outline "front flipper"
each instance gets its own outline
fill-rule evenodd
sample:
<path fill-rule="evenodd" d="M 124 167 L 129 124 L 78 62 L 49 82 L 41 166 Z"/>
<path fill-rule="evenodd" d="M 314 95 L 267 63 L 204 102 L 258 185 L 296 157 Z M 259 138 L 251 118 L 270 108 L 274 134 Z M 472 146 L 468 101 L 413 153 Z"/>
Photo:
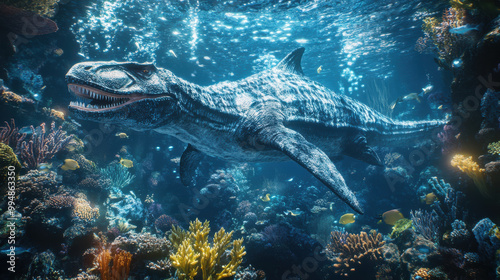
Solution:
<path fill-rule="evenodd" d="M 300 134 L 281 125 L 272 125 L 264 128 L 260 131 L 256 140 L 264 145 L 278 150 L 282 152 L 305 168 L 311 173 L 358 213 L 364 214 L 354 194 L 347 186 L 343 178 L 327 155 L 321 150 L 309 142 Z"/>
<path fill-rule="evenodd" d="M 352 142 L 349 142 L 348 147 L 346 147 L 343 153 L 346 155 L 365 162 L 370 164 L 379 166 L 383 166 L 383 165 L 380 159 L 373 149 L 368 145 L 366 137 L 362 135 L 357 135 Z"/>
<path fill-rule="evenodd" d="M 195 148 L 189 143 L 187 147 L 183 153 L 180 160 L 180 176 L 182 184 L 186 186 L 191 186 L 194 184 L 195 174 L 197 168 L 203 157 L 203 155 L 200 151 Z"/>

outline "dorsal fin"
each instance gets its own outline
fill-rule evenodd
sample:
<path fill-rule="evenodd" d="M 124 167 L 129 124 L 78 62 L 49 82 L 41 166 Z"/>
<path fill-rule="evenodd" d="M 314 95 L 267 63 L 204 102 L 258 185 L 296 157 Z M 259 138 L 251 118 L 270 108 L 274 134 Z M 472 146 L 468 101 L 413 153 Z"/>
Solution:
<path fill-rule="evenodd" d="M 284 59 L 280 61 L 276 68 L 281 70 L 290 72 L 303 75 L 304 74 L 302 70 L 301 63 L 301 59 L 305 49 L 304 47 L 301 47 L 296 49 L 287 55 Z"/>

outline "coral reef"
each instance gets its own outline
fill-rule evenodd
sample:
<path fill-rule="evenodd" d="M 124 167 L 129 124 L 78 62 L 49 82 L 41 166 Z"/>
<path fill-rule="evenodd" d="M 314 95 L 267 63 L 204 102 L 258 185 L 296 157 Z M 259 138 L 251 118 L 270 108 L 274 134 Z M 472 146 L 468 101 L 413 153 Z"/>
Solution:
<path fill-rule="evenodd" d="M 19 0 L 3 0 L 3 4 L 19 8 L 28 11 L 30 11 L 42 16 L 53 17 L 55 14 L 57 5 L 60 0 L 43 0 L 39 1 Z M 41 23 L 40 26 L 44 26 Z"/>
<path fill-rule="evenodd" d="M 382 238 L 382 234 L 373 231 L 369 234 L 365 232 L 361 232 L 360 234 L 351 234 L 344 232 L 335 231 L 331 233 L 331 241 L 327 246 L 326 250 L 330 259 L 336 262 L 333 266 L 335 273 L 343 277 L 355 277 L 360 274 L 369 275 L 374 273 L 375 266 L 383 260 L 382 256 L 382 247 L 385 243 Z"/>
<path fill-rule="evenodd" d="M 12 181 L 18 178 L 20 172 L 21 166 L 12 148 L 5 144 L 0 142 L 0 182 L 5 182 Z M 7 187 L 7 183 L 5 183 L 2 189 Z M 15 178 L 14 179 L 8 180 L 9 177 Z"/>
<path fill-rule="evenodd" d="M 111 244 L 111 249 L 117 248 L 128 251 L 128 252 L 132 253 L 135 260 L 159 260 L 168 257 L 172 249 L 171 243 L 164 237 L 160 238 L 152 234 L 148 233 L 136 233 L 132 232 L 127 234 L 127 236 L 118 236 Z"/>
<path fill-rule="evenodd" d="M 97 255 L 96 260 L 101 278 L 101 280 L 123 280 L 127 279 L 130 269 L 130 265 L 132 258 L 132 254 L 126 251 L 120 250 L 113 254 L 111 252 L 109 249 L 104 249 Z"/>
<path fill-rule="evenodd" d="M 116 193 L 120 193 L 123 188 L 127 186 L 134 180 L 135 176 L 130 173 L 127 168 L 117 163 L 108 165 L 106 168 L 101 169 L 100 171 L 103 177 L 111 180 L 111 186 L 112 190 Z"/>
<path fill-rule="evenodd" d="M 95 207 L 92 207 L 84 194 L 80 193 L 80 195 L 79 193 L 74 201 L 74 203 L 73 216 L 78 218 L 83 221 L 89 223 L 94 222 L 99 216 L 99 208 Z"/>
<path fill-rule="evenodd" d="M 500 114 L 499 104 L 500 98 L 500 92 L 496 92 L 488 88 L 481 99 L 481 113 L 483 120 L 481 124 L 481 128 L 499 128 Z"/>
<path fill-rule="evenodd" d="M 9 126 L 9 122 L 5 122 L 5 126 L 0 128 L 0 142 L 8 145 L 13 148 L 15 153 L 18 153 L 20 149 L 21 142 L 25 139 L 26 135 L 27 134 L 23 134 L 19 133 L 19 128 L 16 128 L 14 119 L 11 119 L 11 123 Z"/>
<path fill-rule="evenodd" d="M 163 214 L 155 220 L 155 225 L 156 229 L 162 231 L 160 232 L 165 232 L 172 228 L 172 226 L 178 225 L 179 224 L 178 221 L 173 218 L 172 217 L 165 214 Z"/>
<path fill-rule="evenodd" d="M 488 148 L 488 153 L 495 155 L 500 155 L 500 141 L 496 141 L 498 142 L 493 142 L 489 144 L 488 143 L 487 150 Z"/>
<path fill-rule="evenodd" d="M 489 189 L 486 183 L 485 172 L 484 168 L 480 168 L 478 164 L 472 160 L 472 156 L 467 157 L 460 154 L 458 154 L 453 157 L 451 161 L 451 166 L 459 168 L 463 172 L 467 174 L 473 181 L 475 185 L 483 196 L 487 198 L 492 198 L 493 194 L 492 190 Z"/>
<path fill-rule="evenodd" d="M 473 37 L 469 36 L 462 36 L 450 32 L 450 30 L 467 24 L 467 12 L 463 9 L 455 7 L 451 7 L 443 12 L 441 19 L 434 17 L 430 17 L 424 18 L 424 22 L 422 27 L 425 36 L 418 39 L 416 49 L 420 52 L 428 52 L 428 50 L 435 53 L 438 57 L 437 61 L 440 66 L 446 69 L 451 69 L 453 60 L 457 58 L 460 58 L 464 51 L 465 51 L 472 46 L 474 42 Z"/>
<path fill-rule="evenodd" d="M 243 239 L 234 240 L 231 245 L 231 240 L 233 232 L 228 233 L 222 228 L 214 235 L 211 247 L 208 240 L 208 236 L 210 231 L 208 220 L 202 223 L 197 219 L 190 223 L 189 231 L 185 231 L 178 227 L 173 227 L 169 238 L 176 250 L 170 257 L 172 264 L 177 270 L 177 274 L 180 280 L 193 279 L 201 271 L 203 280 L 227 278 L 236 274 L 236 270 L 242 261 L 242 257 L 246 254 L 244 245 L 242 247 Z M 225 264 L 223 264 L 224 254 L 232 246 L 230 253 L 230 260 Z"/>
<path fill-rule="evenodd" d="M 32 125 L 31 128 L 32 134 L 30 140 L 21 142 L 21 146 L 20 157 L 23 161 L 23 165 L 29 169 L 33 169 L 37 168 L 39 164 L 44 163 L 55 155 L 70 139 L 62 129 L 60 126 L 57 130 L 54 122 L 50 126 L 50 131 L 46 131 L 45 124 L 43 123 L 35 129 Z"/>
<path fill-rule="evenodd" d="M 410 213 L 413 224 L 417 232 L 418 232 L 427 239 L 436 242 L 439 240 L 440 235 L 440 227 L 441 223 L 438 215 L 435 211 L 430 212 L 420 209 L 415 211 L 412 210 Z"/>
<path fill-rule="evenodd" d="M 480 255 L 483 259 L 491 261 L 495 256 L 497 250 L 500 249 L 500 240 L 497 236 L 495 230 L 496 226 L 488 217 L 479 221 L 474 227 L 472 231 L 477 242 L 479 246 Z"/>

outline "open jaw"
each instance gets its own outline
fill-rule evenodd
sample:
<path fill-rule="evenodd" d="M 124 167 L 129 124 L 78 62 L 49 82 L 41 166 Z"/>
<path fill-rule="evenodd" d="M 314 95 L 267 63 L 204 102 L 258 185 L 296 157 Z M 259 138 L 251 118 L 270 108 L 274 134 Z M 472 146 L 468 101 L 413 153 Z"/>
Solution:
<path fill-rule="evenodd" d="M 69 106 L 76 109 L 84 111 L 91 111 L 95 112 L 102 111 L 106 111 L 119 108 L 137 101 L 148 98 L 154 98 L 149 96 L 129 94 L 131 95 L 120 95 L 111 93 L 86 85 L 72 84 L 68 84 L 68 90 L 76 95 L 77 101 L 71 101 Z"/>

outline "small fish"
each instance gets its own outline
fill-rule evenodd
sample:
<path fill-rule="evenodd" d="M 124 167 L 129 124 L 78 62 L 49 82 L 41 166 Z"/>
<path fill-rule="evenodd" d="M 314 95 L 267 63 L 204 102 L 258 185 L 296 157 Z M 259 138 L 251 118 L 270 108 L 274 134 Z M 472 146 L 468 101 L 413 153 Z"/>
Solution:
<path fill-rule="evenodd" d="M 322 70 L 322 65 L 317 68 L 317 73 L 320 74 Z"/>
<path fill-rule="evenodd" d="M 264 196 L 261 196 L 260 199 L 265 202 L 271 201 L 270 200 L 270 194 L 269 193 Z"/>
<path fill-rule="evenodd" d="M 268 223 L 268 220 L 259 220 L 254 224 L 259 225 L 263 225 Z"/>
<path fill-rule="evenodd" d="M 443 105 L 441 105 L 436 109 L 442 110 L 443 109 Z"/>
<path fill-rule="evenodd" d="M 26 127 L 22 127 L 20 130 L 19 128 L 19 133 L 24 134 L 32 134 L 33 132 L 33 131 L 30 126 L 24 126 Z"/>
<path fill-rule="evenodd" d="M 339 218 L 339 223 L 343 225 L 354 223 L 355 221 L 356 216 L 355 215 L 351 213 L 347 213 L 347 214 L 342 215 L 340 219 Z"/>
<path fill-rule="evenodd" d="M 118 133 L 116 133 L 115 136 L 116 136 L 123 139 L 125 138 L 129 138 L 129 137 L 126 133 L 122 132 Z"/>
<path fill-rule="evenodd" d="M 133 166 L 133 162 L 130 160 L 121 158 L 119 163 L 123 166 L 127 168 L 132 168 Z"/>
<path fill-rule="evenodd" d="M 44 173 L 49 172 L 52 167 L 52 163 L 50 164 L 46 163 L 43 163 L 39 164 L 37 168 L 39 172 Z"/>
<path fill-rule="evenodd" d="M 290 210 L 284 211 L 284 213 L 285 215 L 298 216 L 304 213 L 304 212 L 297 208 L 296 210 Z"/>
<path fill-rule="evenodd" d="M 16 247 L 15 248 L 15 254 L 18 255 L 26 253 L 31 253 L 33 249 L 32 248 Z M 9 249 L 11 248 L 6 248 L 8 249 L 4 249 L 0 250 L 0 254 L 4 255 L 13 252 Z"/>
<path fill-rule="evenodd" d="M 437 199 L 438 201 L 438 197 L 432 192 L 430 193 L 429 193 L 423 197 L 421 198 L 421 202 L 425 202 L 428 205 L 430 205 L 433 204 Z"/>
<path fill-rule="evenodd" d="M 420 103 L 421 101 L 418 93 L 410 93 L 410 94 L 400 97 L 390 104 L 390 109 L 393 110 L 395 110 L 394 109 L 398 103 L 400 103 L 404 101 L 416 100 L 417 101 Z"/>
<path fill-rule="evenodd" d="M 422 87 L 422 94 L 426 94 L 430 92 L 431 90 L 432 92 L 433 86 L 432 84 L 430 84 L 426 85 L 423 89 Z"/>
<path fill-rule="evenodd" d="M 291 178 L 286 181 L 291 182 L 294 180 L 294 177 Z"/>
<path fill-rule="evenodd" d="M 473 25 L 467 24 L 465 25 L 456 27 L 449 30 L 450 33 L 464 35 L 474 30 L 479 31 L 479 26 L 477 25 Z"/>
<path fill-rule="evenodd" d="M 384 212 L 380 217 L 381 221 L 382 221 L 387 224 L 392 226 L 399 220 L 405 217 L 403 215 L 398 209 L 394 209 Z"/>
<path fill-rule="evenodd" d="M 65 159 L 64 161 L 64 165 L 61 166 L 61 169 L 66 170 L 75 170 L 79 168 L 80 168 L 78 162 L 72 159 Z"/>
<path fill-rule="evenodd" d="M 459 68 L 463 65 L 463 61 L 460 59 L 455 59 L 454 61 L 453 59 L 452 66 L 454 68 Z"/>
<path fill-rule="evenodd" d="M 176 59 L 177 57 L 177 56 L 173 50 L 169 50 L 169 54 L 170 52 Z"/>

